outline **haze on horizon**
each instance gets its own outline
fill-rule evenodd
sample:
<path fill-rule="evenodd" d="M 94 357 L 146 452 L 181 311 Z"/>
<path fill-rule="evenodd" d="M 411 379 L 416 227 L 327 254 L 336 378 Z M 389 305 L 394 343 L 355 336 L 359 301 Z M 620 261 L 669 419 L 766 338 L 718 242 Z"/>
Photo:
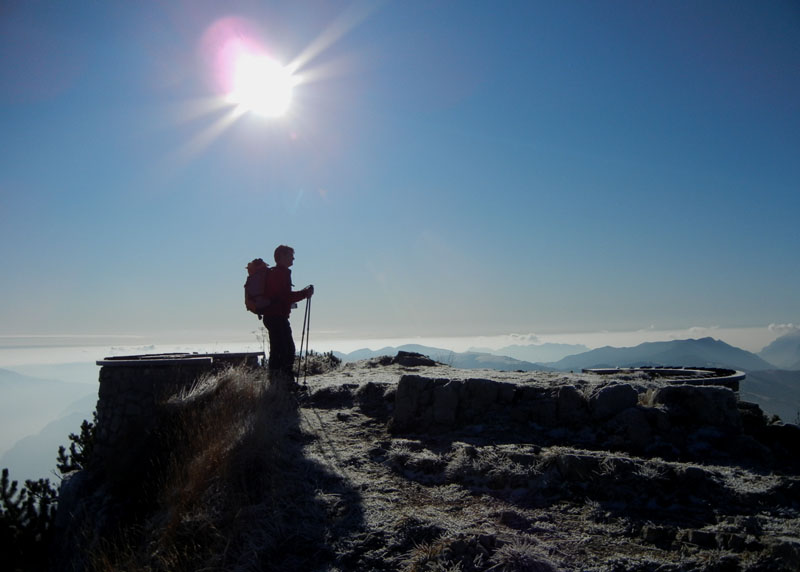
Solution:
<path fill-rule="evenodd" d="M 566 333 L 761 329 L 799 323 L 800 201 L 800 12 L 793 2 L 748 3 L 530 2 L 523 3 L 283 2 L 208 2 L 178 3 L 4 5 L 0 28 L 0 336 L 65 334 L 145 336 L 144 344 L 169 332 L 252 332 L 258 325 L 242 304 L 245 263 L 283 243 L 296 247 L 295 284 L 315 284 L 311 327 L 339 339 L 496 336 L 533 331 L 541 337 Z M 293 72 L 291 101 L 272 114 L 250 113 L 225 97 L 232 36 Z"/>

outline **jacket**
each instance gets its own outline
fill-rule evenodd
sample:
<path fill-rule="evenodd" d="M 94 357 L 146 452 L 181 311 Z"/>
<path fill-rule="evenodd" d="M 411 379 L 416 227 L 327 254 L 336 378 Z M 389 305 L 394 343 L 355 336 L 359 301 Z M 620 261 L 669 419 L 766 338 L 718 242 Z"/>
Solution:
<path fill-rule="evenodd" d="M 264 309 L 263 316 L 279 316 L 288 318 L 291 313 L 291 305 L 307 297 L 305 291 L 292 291 L 291 272 L 289 268 L 278 266 L 270 268 L 270 273 L 267 283 L 266 294 L 271 303 Z"/>

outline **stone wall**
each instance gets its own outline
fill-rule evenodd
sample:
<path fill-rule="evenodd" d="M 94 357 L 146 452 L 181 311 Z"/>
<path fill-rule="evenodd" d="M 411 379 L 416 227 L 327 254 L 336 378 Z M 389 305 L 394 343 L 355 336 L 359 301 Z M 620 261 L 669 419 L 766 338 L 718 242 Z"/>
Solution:
<path fill-rule="evenodd" d="M 260 353 L 228 353 L 224 354 L 181 354 L 130 356 L 106 359 L 99 362 L 100 369 L 93 462 L 108 475 L 124 475 L 139 469 L 147 455 L 147 449 L 154 445 L 159 418 L 160 405 L 171 396 L 182 390 L 189 388 L 202 376 L 225 367 L 242 364 L 258 366 Z"/>
<path fill-rule="evenodd" d="M 473 425 L 484 435 L 494 426 L 506 431 L 537 432 L 543 439 L 553 442 L 578 442 L 585 445 L 662 456 L 666 458 L 700 458 L 710 451 L 743 451 L 755 458 L 765 458 L 775 454 L 791 456 L 800 453 L 800 428 L 794 425 L 770 424 L 757 404 L 740 402 L 735 391 L 729 388 L 709 385 L 631 384 L 615 380 L 599 385 L 579 387 L 575 385 L 541 386 L 482 379 L 456 379 L 432 378 L 408 374 L 400 379 L 395 395 L 391 428 L 396 433 L 443 433 Z"/>

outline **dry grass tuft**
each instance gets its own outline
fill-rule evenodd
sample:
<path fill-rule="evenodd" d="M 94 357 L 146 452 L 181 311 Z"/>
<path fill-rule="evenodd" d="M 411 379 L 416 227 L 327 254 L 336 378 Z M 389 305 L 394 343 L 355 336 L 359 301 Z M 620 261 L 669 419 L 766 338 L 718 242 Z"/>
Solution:
<path fill-rule="evenodd" d="M 532 538 L 519 537 L 499 548 L 492 557 L 493 566 L 489 570 L 501 572 L 558 572 L 558 567 L 552 563 L 539 543 Z"/>
<path fill-rule="evenodd" d="M 193 387 L 168 401 L 163 439 L 171 448 L 164 482 L 159 487 L 158 507 L 137 535 L 128 530 L 115 542 L 96 550 L 92 558 L 94 570 L 167 570 L 172 571 L 274 569 L 270 560 L 281 561 L 285 547 L 319 535 L 312 525 L 306 530 L 298 522 L 320 523 L 320 513 L 313 499 L 314 490 L 298 489 L 298 483 L 312 483 L 320 477 L 308 474 L 311 470 L 302 457 L 296 407 L 293 397 L 282 384 L 272 383 L 265 372 L 242 369 L 230 369 L 202 379 Z"/>
<path fill-rule="evenodd" d="M 179 414 L 177 431 L 180 448 L 173 452 L 172 472 L 163 490 L 164 504 L 172 509 L 166 528 L 168 532 L 188 518 L 206 515 L 233 500 L 250 501 L 257 499 L 276 477 L 275 467 L 281 464 L 283 439 L 295 421 L 290 412 L 289 394 L 270 382 L 264 374 L 241 369 L 231 369 L 217 376 L 204 378 L 189 392 L 172 400 Z"/>

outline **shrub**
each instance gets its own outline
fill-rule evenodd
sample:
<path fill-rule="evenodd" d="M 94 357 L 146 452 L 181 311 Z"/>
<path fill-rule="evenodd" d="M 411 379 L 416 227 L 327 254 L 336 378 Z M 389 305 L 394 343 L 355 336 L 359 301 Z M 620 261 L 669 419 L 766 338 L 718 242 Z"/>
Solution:
<path fill-rule="evenodd" d="M 317 375 L 334 370 L 341 365 L 341 359 L 334 355 L 332 351 L 322 354 L 317 353 L 312 350 L 308 352 L 306 356 L 300 360 L 299 369 L 299 373 L 301 377 L 308 375 Z"/>
<path fill-rule="evenodd" d="M 37 570 L 44 569 L 47 563 L 48 546 L 50 541 L 55 513 L 57 493 L 46 478 L 35 481 L 27 480 L 22 489 L 18 485 L 18 481 L 10 480 L 8 469 L 4 468 L 0 480 L 0 552 L 3 556 L 4 568 L 14 570 Z"/>
<path fill-rule="evenodd" d="M 79 434 L 70 434 L 69 439 L 71 443 L 68 450 L 63 446 L 59 446 L 57 461 L 57 469 L 63 475 L 76 470 L 80 470 L 86 468 L 93 451 L 97 418 L 96 411 L 93 415 L 93 423 L 86 420 L 82 422 Z"/>
<path fill-rule="evenodd" d="M 17 480 L 11 480 L 8 469 L 4 467 L 0 481 L 0 552 L 3 556 L 5 566 L 13 570 L 37 570 L 46 569 L 58 501 L 58 491 L 48 479 L 26 480 L 21 488 Z M 95 423 L 84 420 L 79 434 L 69 434 L 70 448 L 59 447 L 56 466 L 61 475 L 84 468 L 92 454 Z"/>

